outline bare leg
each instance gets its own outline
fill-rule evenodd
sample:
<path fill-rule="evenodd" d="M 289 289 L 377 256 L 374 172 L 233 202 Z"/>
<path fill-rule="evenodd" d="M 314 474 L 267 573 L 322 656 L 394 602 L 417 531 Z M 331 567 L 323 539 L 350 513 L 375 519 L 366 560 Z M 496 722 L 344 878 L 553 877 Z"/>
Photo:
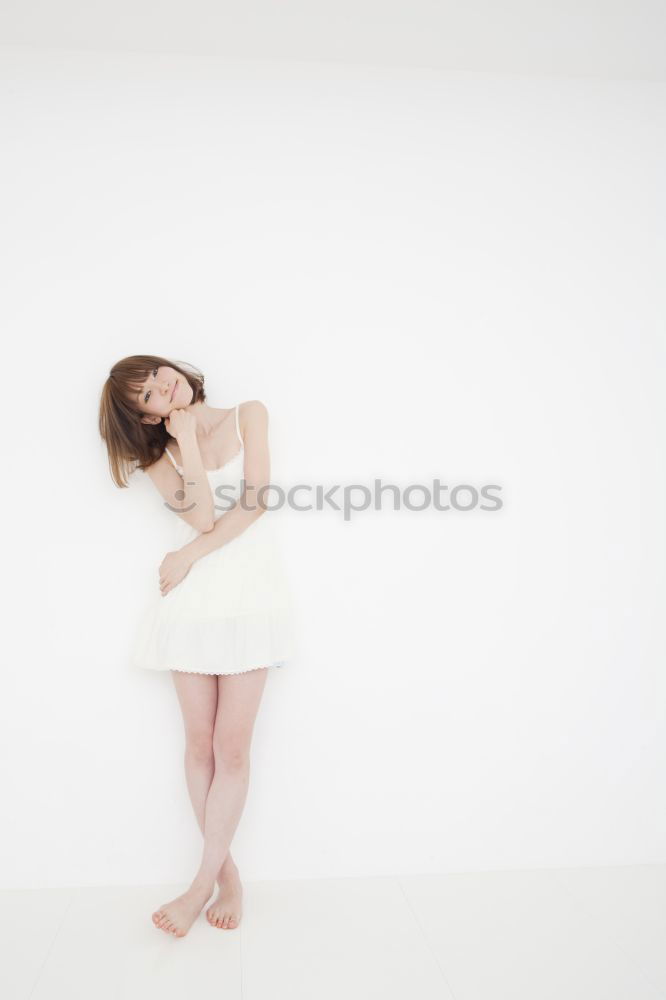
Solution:
<path fill-rule="evenodd" d="M 185 730 L 185 767 L 186 783 L 199 828 L 204 834 L 205 804 L 215 770 L 213 747 L 213 736 L 218 700 L 218 676 L 177 671 L 171 671 L 182 712 Z M 220 889 L 227 887 L 230 879 L 238 879 L 238 870 L 229 852 L 216 878 Z"/>
<path fill-rule="evenodd" d="M 178 671 L 171 671 L 182 712 L 185 731 L 185 768 L 186 782 L 198 824 L 203 834 L 204 826 L 205 803 L 214 772 L 213 735 L 218 699 L 218 676 Z M 221 889 L 229 884 L 230 879 L 239 879 L 238 871 L 229 853 L 216 879 Z M 158 910 L 153 913 L 153 921 L 157 927 L 164 928 L 167 921 L 166 914 Z M 172 926 L 171 931 L 175 933 L 176 928 Z M 237 920 L 241 919 L 238 911 Z"/>
<path fill-rule="evenodd" d="M 254 724 L 267 676 L 268 668 L 259 668 L 236 674 L 218 676 L 218 699 L 213 734 L 214 774 L 205 803 L 204 824 L 204 846 L 201 864 L 189 889 L 182 895 L 159 908 L 152 916 L 156 926 L 179 937 L 184 936 L 212 893 L 216 877 L 228 856 L 229 847 L 244 807 L 249 783 L 250 759 L 250 747 Z"/>

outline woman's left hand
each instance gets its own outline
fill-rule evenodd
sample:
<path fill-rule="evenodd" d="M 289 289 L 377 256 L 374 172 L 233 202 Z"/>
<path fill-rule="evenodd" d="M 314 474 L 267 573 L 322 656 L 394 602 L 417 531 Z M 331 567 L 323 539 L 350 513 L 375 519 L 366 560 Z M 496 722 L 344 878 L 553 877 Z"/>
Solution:
<path fill-rule="evenodd" d="M 182 549 L 168 552 L 159 567 L 159 585 L 163 597 L 182 581 L 188 573 L 194 561 L 188 553 Z"/>

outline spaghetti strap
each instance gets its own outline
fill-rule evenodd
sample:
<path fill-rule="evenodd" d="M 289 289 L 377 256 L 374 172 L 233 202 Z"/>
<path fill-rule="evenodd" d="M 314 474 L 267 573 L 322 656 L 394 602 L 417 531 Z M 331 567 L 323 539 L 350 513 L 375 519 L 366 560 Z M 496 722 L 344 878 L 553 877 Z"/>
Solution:
<path fill-rule="evenodd" d="M 235 418 L 237 434 L 242 448 L 244 444 L 243 439 L 240 433 L 239 422 L 239 404 L 237 404 L 235 410 Z"/>
<path fill-rule="evenodd" d="M 176 470 L 180 475 L 180 468 L 175 461 L 175 460 L 172 454 L 169 450 L 165 445 L 165 450 L 171 461 L 173 465 Z"/>

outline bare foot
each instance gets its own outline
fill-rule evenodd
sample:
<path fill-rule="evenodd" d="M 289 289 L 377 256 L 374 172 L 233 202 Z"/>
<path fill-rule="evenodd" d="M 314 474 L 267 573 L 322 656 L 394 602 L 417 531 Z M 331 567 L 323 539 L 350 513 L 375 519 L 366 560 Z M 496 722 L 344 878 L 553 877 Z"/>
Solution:
<path fill-rule="evenodd" d="M 235 929 L 240 921 L 241 915 L 242 886 L 237 868 L 230 874 L 225 876 L 219 884 L 219 891 L 216 899 L 206 911 L 206 917 L 211 926 L 224 929 Z"/>
<path fill-rule="evenodd" d="M 211 894 L 211 889 L 196 889 L 191 887 L 184 894 L 163 905 L 152 914 L 152 919 L 156 927 L 179 937 L 185 936 Z"/>

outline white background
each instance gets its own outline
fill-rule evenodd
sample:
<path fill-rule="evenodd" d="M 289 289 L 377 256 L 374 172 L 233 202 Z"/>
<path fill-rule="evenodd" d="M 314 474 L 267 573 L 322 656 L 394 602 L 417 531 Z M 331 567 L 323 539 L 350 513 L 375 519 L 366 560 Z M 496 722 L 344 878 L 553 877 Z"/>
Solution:
<path fill-rule="evenodd" d="M 127 491 L 114 487 L 97 429 L 98 394 L 112 363 L 145 351 L 189 361 L 204 370 L 211 406 L 259 398 L 269 407 L 273 481 L 281 483 L 461 483 L 502 485 L 501 511 L 363 511 L 347 522 L 334 510 L 276 513 L 297 605 L 299 654 L 269 678 L 254 733 L 250 793 L 232 849 L 245 878 L 279 878 L 663 862 L 666 827 L 664 431 L 664 82 L 550 77 L 311 61 L 236 61 L 211 55 L 6 49 L 1 57 L 3 418 L 5 628 L 3 633 L 1 883 L 5 887 L 174 882 L 192 877 L 202 843 L 184 783 L 182 721 L 170 675 L 130 669 L 128 655 L 139 608 L 163 558 L 170 518 L 148 479 L 136 473 Z"/>

